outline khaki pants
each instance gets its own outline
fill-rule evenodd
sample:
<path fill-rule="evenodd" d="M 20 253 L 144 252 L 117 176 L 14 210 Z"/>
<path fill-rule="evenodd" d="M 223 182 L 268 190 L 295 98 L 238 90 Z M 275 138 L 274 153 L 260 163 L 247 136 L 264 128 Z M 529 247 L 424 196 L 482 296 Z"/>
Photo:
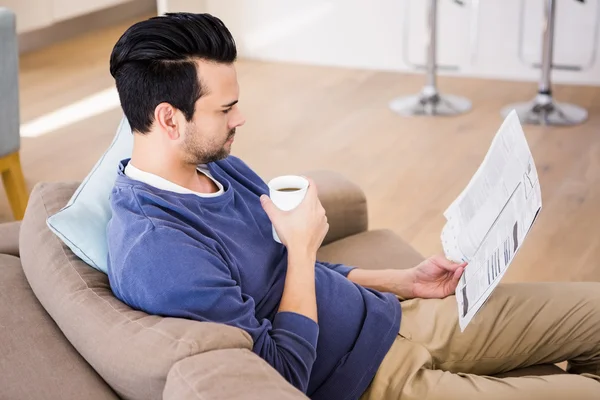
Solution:
<path fill-rule="evenodd" d="M 400 332 L 368 389 L 360 400 L 399 399 L 403 400 L 538 399 L 570 399 L 577 400 L 600 399 L 600 287 L 600 283 L 522 283 L 499 285 L 462 334 L 458 325 L 457 306 L 454 296 L 439 300 L 415 299 L 401 302 L 403 313 Z M 488 376 L 519 368 L 539 364 L 568 361 L 570 374 L 500 378 Z"/>

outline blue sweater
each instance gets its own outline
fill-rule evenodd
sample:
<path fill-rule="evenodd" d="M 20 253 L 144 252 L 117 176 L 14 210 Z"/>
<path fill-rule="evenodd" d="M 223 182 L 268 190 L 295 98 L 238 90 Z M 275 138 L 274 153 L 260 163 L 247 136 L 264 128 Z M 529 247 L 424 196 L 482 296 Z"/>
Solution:
<path fill-rule="evenodd" d="M 294 312 L 277 312 L 282 295 L 287 265 L 287 248 L 273 240 L 270 221 L 261 206 L 258 196 L 268 193 L 268 187 L 250 168 L 237 158 L 230 156 L 224 160 L 208 164 L 211 175 L 224 186 L 224 194 L 217 197 L 202 198 L 194 194 L 180 194 L 159 189 L 127 177 L 123 172 L 128 160 L 123 161 L 111 197 L 113 216 L 107 228 L 109 249 L 108 272 L 111 287 L 117 297 L 131 306 L 151 314 L 222 323 L 238 327 L 249 333 L 253 340 L 253 351 L 269 363 L 290 383 L 313 399 L 357 399 L 366 389 L 399 331 L 401 313 L 399 301 L 395 296 L 367 289 L 350 281 L 346 277 L 351 268 L 343 265 L 316 262 L 315 277 L 318 317 L 319 323 Z"/>

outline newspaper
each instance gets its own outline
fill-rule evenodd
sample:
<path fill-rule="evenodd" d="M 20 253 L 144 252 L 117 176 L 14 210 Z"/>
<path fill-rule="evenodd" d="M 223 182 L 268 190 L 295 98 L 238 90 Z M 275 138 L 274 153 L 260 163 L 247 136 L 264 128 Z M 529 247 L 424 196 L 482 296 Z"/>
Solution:
<path fill-rule="evenodd" d="M 466 187 L 444 213 L 447 221 L 442 231 L 441 238 L 444 251 L 447 258 L 456 262 L 468 262 L 457 287 L 456 292 L 460 329 L 463 331 L 491 294 L 503 276 L 517 253 L 542 207 L 541 192 L 536 167 L 516 112 L 512 111 L 506 118 L 495 136 L 489 149 L 482 163 Z"/>

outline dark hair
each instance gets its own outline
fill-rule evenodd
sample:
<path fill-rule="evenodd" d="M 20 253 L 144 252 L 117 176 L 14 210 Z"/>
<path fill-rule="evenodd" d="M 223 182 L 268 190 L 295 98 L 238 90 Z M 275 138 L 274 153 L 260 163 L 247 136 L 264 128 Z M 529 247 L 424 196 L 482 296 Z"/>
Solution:
<path fill-rule="evenodd" d="M 198 78 L 195 60 L 201 59 L 214 62 L 231 64 L 235 61 L 237 54 L 235 42 L 231 34 L 221 20 L 209 14 L 175 13 L 168 13 L 163 16 L 154 17 L 134 24 L 119 39 L 113 49 L 110 60 L 110 73 L 115 79 L 123 111 L 133 130 L 147 134 L 153 122 L 153 111 L 159 103 L 166 102 L 181 111 L 189 122 L 193 117 L 195 103 L 204 92 Z"/>

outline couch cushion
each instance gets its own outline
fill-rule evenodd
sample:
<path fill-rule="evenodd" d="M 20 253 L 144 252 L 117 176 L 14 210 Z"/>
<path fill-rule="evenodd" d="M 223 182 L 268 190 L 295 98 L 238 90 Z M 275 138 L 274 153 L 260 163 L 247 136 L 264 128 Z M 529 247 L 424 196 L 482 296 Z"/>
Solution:
<path fill-rule="evenodd" d="M 390 230 L 373 230 L 354 235 L 340 240 L 322 247 L 317 254 L 318 260 L 345 264 L 350 266 L 354 266 L 366 269 L 403 269 L 412 267 L 416 265 L 424 259 L 419 253 L 402 239 Z"/>
<path fill-rule="evenodd" d="M 84 261 L 95 268 L 106 273 L 107 267 L 108 248 L 106 234 L 106 226 L 112 214 L 110 206 L 110 195 L 118 174 L 119 162 L 131 156 L 133 145 L 133 136 L 127 120 L 123 118 L 119 126 L 115 137 L 109 147 L 100 158 L 81 184 L 62 208 L 48 215 L 47 223 L 49 227 L 70 249 Z"/>
<path fill-rule="evenodd" d="M 33 189 L 20 232 L 20 252 L 24 272 L 36 296 L 70 342 L 87 361 L 120 396 L 127 399 L 161 399 L 168 371 L 177 361 L 193 355 L 215 349 L 232 348 L 252 348 L 252 341 L 248 334 L 239 329 L 224 325 L 148 315 L 130 308 L 113 296 L 106 274 L 88 266 L 54 235 L 46 225 L 46 219 L 65 205 L 79 184 L 41 183 Z"/>
<path fill-rule="evenodd" d="M 249 350 L 241 349 L 225 349 L 206 353 L 187 358 L 177 363 L 170 371 L 164 393 L 164 400 L 228 400 L 233 399 L 256 400 L 308 400 L 307 396 L 291 385 L 274 369 L 265 361 Z M 221 360 L 228 360 L 227 364 L 222 363 Z"/>
<path fill-rule="evenodd" d="M 307 172 L 305 175 L 313 179 L 318 189 L 318 196 L 326 212 L 330 228 L 326 236 L 323 241 L 323 245 L 325 245 L 345 237 L 363 232 L 368 229 L 368 212 L 367 208 L 366 197 L 363 191 L 358 185 L 339 173 L 328 170 L 316 170 Z"/>
<path fill-rule="evenodd" d="M 70 344 L 36 298 L 25 278 L 19 258 L 7 255 L 0 255 L 0 345 L 2 352 L 0 359 L 0 398 L 5 399 L 35 400 L 42 399 L 87 399 L 94 400 L 117 399 L 116 395 Z"/>
<path fill-rule="evenodd" d="M 0 254 L 7 254 L 19 257 L 19 242 L 18 244 L 21 221 L 13 221 L 11 222 L 5 222 L 0 225 Z"/>

